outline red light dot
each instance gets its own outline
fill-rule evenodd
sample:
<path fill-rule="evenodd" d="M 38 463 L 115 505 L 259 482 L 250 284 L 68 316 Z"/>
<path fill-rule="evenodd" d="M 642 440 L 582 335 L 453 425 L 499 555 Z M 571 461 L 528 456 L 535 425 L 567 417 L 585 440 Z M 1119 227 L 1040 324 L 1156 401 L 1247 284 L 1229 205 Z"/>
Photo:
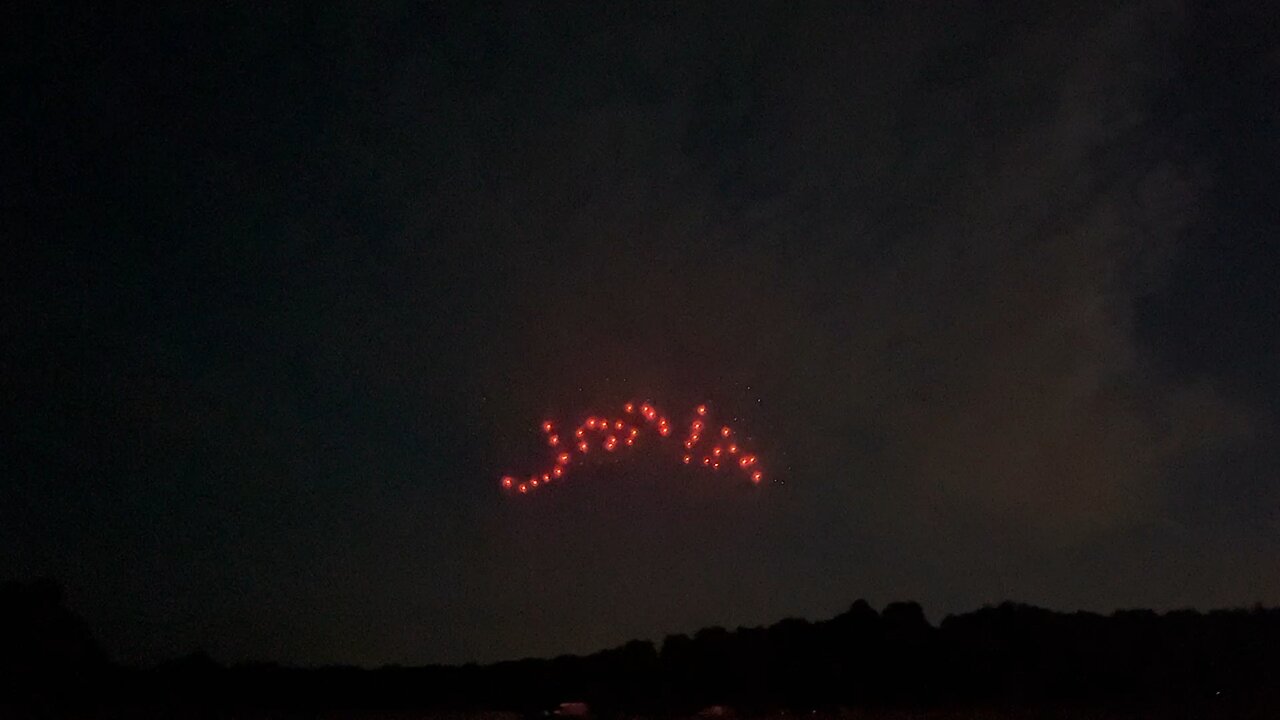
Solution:
<path fill-rule="evenodd" d="M 578 450 L 584 454 L 588 452 L 588 444 L 585 442 L 580 442 L 578 445 Z"/>
<path fill-rule="evenodd" d="M 758 470 L 753 472 L 751 477 L 753 482 L 758 484 L 763 478 L 763 473 Z"/>
<path fill-rule="evenodd" d="M 623 428 L 624 424 L 621 420 L 617 420 L 615 423 L 615 430 L 620 430 Z"/>
<path fill-rule="evenodd" d="M 563 473 L 563 468 L 557 465 L 552 471 L 552 475 L 557 478 L 562 477 Z"/>
<path fill-rule="evenodd" d="M 567 465 L 570 461 L 570 453 L 560 453 L 557 457 L 557 462 L 562 465 Z"/>
<path fill-rule="evenodd" d="M 503 477 L 501 481 L 502 487 L 510 489 L 513 486 L 514 482 L 513 478 L 509 477 Z"/>
<path fill-rule="evenodd" d="M 550 479 L 550 475 L 546 473 L 545 472 L 542 476 L 542 480 L 544 483 L 549 481 Z"/>
<path fill-rule="evenodd" d="M 544 421 L 542 424 L 542 428 L 544 432 L 551 432 L 553 426 L 550 421 Z"/>
<path fill-rule="evenodd" d="M 713 456 L 718 457 L 722 454 L 722 450 L 720 446 L 715 446 L 712 451 L 713 455 Z"/>
<path fill-rule="evenodd" d="M 582 438 L 584 435 L 584 431 L 580 426 L 575 432 L 575 436 L 578 438 Z"/>
<path fill-rule="evenodd" d="M 722 427 L 720 433 L 722 437 L 728 437 L 731 433 L 731 429 L 728 426 Z"/>
<path fill-rule="evenodd" d="M 586 427 L 593 430 L 596 426 L 597 422 L 595 418 L 591 416 L 586 422 Z"/>
<path fill-rule="evenodd" d="M 702 460 L 702 464 L 705 466 L 709 466 L 711 462 L 711 461 L 710 457 L 703 456 L 705 457 Z"/>
<path fill-rule="evenodd" d="M 713 462 L 711 467 L 715 470 L 718 470 L 720 466 L 719 462 Z"/>
<path fill-rule="evenodd" d="M 693 441 L 689 440 L 684 443 L 684 445 L 686 449 L 691 449 L 693 445 Z"/>
<path fill-rule="evenodd" d="M 728 449 L 729 453 L 731 454 L 735 454 L 738 452 L 738 448 L 735 444 L 731 444 Z"/>
<path fill-rule="evenodd" d="M 750 464 L 748 457 L 744 456 L 744 457 L 740 458 L 739 463 L 740 467 L 745 468 Z"/>
<path fill-rule="evenodd" d="M 525 483 L 521 483 L 518 488 L 519 492 L 523 493 L 527 493 L 528 491 L 528 487 Z"/>
<path fill-rule="evenodd" d="M 625 444 L 629 446 L 633 446 L 634 444 L 634 438 L 628 438 L 625 440 Z"/>
<path fill-rule="evenodd" d="M 631 403 L 626 403 L 624 406 L 624 411 L 627 413 L 632 413 L 634 410 L 634 405 Z"/>
<path fill-rule="evenodd" d="M 689 455 L 685 455 L 684 457 L 683 455 L 683 463 L 687 465 L 691 462 L 691 458 Z"/>
<path fill-rule="evenodd" d="M 692 424 L 693 430 L 697 431 L 701 431 L 704 426 L 701 420 L 695 420 Z"/>
<path fill-rule="evenodd" d="M 660 427 L 659 430 L 659 434 L 664 437 L 670 436 L 670 429 L 667 427 Z"/>
<path fill-rule="evenodd" d="M 559 436 L 554 434 L 549 437 L 548 441 L 549 445 L 554 446 L 558 445 L 559 441 Z"/>
<path fill-rule="evenodd" d="M 707 411 L 706 405 L 700 405 L 696 407 L 696 412 L 698 415 L 705 416 Z"/>

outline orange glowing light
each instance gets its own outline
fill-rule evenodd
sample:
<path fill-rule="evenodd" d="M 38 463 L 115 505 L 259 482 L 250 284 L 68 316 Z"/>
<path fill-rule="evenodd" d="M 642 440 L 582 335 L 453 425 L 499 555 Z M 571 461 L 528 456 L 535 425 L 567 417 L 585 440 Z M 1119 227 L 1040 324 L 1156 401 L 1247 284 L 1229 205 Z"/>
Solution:
<path fill-rule="evenodd" d="M 523 495 L 568 475 L 568 467 L 574 459 L 574 452 L 584 455 L 589 452 L 589 443 L 585 438 L 587 432 L 600 432 L 600 446 L 609 453 L 614 453 L 620 440 L 630 447 L 635 446 L 642 431 L 648 426 L 663 438 L 670 437 L 672 429 L 668 418 L 661 415 L 653 404 L 647 401 L 638 406 L 628 401 L 623 407 L 626 413 L 640 412 L 648 422 L 631 426 L 624 418 L 612 419 L 606 416 L 591 415 L 574 430 L 576 446 L 553 451 L 551 466 L 530 476 L 523 482 L 509 475 L 500 477 L 501 488 L 516 489 Z M 682 442 L 685 450 L 689 451 L 700 442 L 701 432 L 713 422 L 708 412 L 708 405 L 696 406 L 689 433 Z M 712 446 L 701 458 L 701 466 L 718 472 L 725 455 L 738 455 L 740 448 L 735 442 Z M 736 461 L 753 483 L 759 484 L 763 478 L 763 472 L 757 465 L 757 456 L 744 453 Z M 549 446 L 558 447 L 562 436 L 555 432 L 556 424 L 553 419 L 546 419 L 540 425 Z M 719 437 L 728 438 L 735 434 L 728 425 L 718 426 Z M 681 456 L 681 462 L 686 465 L 692 464 L 694 457 L 687 453 Z"/>

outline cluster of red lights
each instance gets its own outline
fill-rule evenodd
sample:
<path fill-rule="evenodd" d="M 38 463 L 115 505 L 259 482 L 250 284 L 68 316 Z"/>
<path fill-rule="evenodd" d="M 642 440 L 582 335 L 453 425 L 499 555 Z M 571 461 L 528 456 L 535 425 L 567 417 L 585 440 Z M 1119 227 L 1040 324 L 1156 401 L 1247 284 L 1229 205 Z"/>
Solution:
<path fill-rule="evenodd" d="M 590 416 L 569 434 L 563 434 L 551 420 L 543 421 L 541 429 L 553 454 L 551 466 L 544 472 L 521 479 L 504 475 L 500 484 L 504 489 L 526 494 L 549 485 L 565 477 L 578 456 L 589 455 L 595 447 L 609 454 L 635 446 L 646 432 L 655 433 L 661 438 L 670 438 L 674 429 L 665 415 L 648 401 L 638 404 L 630 402 L 623 405 L 623 417 Z M 707 423 L 708 407 L 704 404 L 695 408 L 682 443 L 681 462 L 686 465 L 700 465 L 711 471 L 719 471 L 723 464 L 727 470 L 736 469 L 744 473 L 752 483 L 759 484 L 765 476 L 756 456 L 745 451 L 739 446 L 733 429 L 725 424 L 716 431 L 709 430 Z M 710 432 L 711 437 L 704 442 L 703 432 Z"/>

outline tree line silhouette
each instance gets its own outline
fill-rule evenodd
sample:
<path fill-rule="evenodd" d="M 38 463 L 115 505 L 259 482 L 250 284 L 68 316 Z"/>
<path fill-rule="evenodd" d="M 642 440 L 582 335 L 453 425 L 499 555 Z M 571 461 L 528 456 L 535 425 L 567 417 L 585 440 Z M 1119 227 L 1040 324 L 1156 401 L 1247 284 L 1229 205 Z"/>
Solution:
<path fill-rule="evenodd" d="M 1037 707 L 1158 709 L 1166 716 L 1280 716 L 1280 609 L 1157 612 L 1131 609 L 1106 615 L 1085 612 L 1061 613 L 1011 602 L 949 617 L 932 627 L 917 603 L 896 601 L 878 612 L 861 599 L 835 618 L 814 622 L 790 618 L 767 627 L 728 629 L 717 627 L 667 637 L 659 644 L 640 640 L 589 655 L 456 666 L 291 668 L 267 663 L 223 665 L 199 653 L 146 669 L 111 664 L 79 618 L 65 608 L 58 585 L 42 581 L 0 585 L 0 710 L 33 704 L 103 709 L 117 707 L 247 707 L 285 711 L 400 709 L 450 711 L 507 710 L 535 716 L 567 700 L 586 702 L 597 716 L 641 715 L 658 716 L 690 715 L 710 706 L 723 706 L 741 714 L 847 713 L 852 709 Z"/>

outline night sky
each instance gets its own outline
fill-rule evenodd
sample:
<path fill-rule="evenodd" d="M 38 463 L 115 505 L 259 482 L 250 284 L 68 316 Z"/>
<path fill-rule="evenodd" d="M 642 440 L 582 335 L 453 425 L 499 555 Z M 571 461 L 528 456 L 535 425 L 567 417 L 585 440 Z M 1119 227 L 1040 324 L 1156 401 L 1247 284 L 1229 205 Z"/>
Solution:
<path fill-rule="evenodd" d="M 151 664 L 201 648 L 220 661 L 377 664 L 482 661 L 586 651 L 669 633 L 835 615 L 855 601 L 919 600 L 931 619 L 1010 599 L 1063 610 L 1280 604 L 1280 111 L 1280 47 L 1274 8 L 1227 2 L 865 2 L 327 4 L 187 3 L 121 15 L 86 2 L 4 11 L 0 327 L 0 578 L 55 577 L 114 659 Z M 497 478 L 545 463 L 537 424 L 647 397 L 678 414 L 706 400 L 752 437 L 771 474 L 763 485 L 687 470 L 652 452 L 591 469 L 527 498 L 502 493 Z"/>

